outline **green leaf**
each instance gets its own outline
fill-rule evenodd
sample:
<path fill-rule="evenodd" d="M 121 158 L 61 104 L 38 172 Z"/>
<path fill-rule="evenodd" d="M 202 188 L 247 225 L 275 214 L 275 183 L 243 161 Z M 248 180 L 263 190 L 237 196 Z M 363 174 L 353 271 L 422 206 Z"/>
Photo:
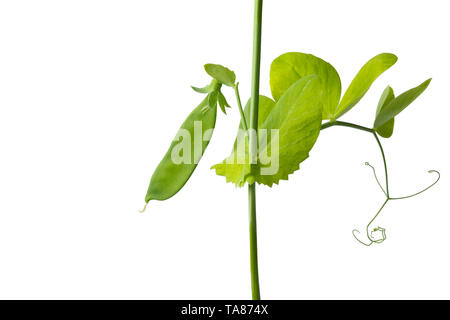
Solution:
<path fill-rule="evenodd" d="M 378 115 L 382 109 L 392 101 L 395 97 L 395 95 L 393 90 L 389 85 L 383 92 L 381 97 L 380 98 L 377 109 L 376 113 L 376 117 L 378 117 Z M 387 122 L 376 129 L 379 135 L 385 138 L 389 138 L 391 137 L 393 133 L 395 120 L 393 118 Z"/>
<path fill-rule="evenodd" d="M 281 55 L 272 62 L 270 73 L 270 83 L 272 95 L 277 102 L 285 91 L 293 84 L 300 79 L 314 74 L 319 76 L 322 81 L 325 88 L 323 92 L 323 120 L 329 119 L 335 115 L 335 111 L 340 99 L 341 91 L 341 82 L 338 73 L 332 65 L 314 55 L 294 52 Z"/>
<path fill-rule="evenodd" d="M 276 104 L 272 99 L 262 95 L 259 96 L 258 119 L 258 128 L 261 128 L 262 124 L 263 124 L 267 117 L 272 111 Z M 251 103 L 251 99 L 249 99 L 244 109 L 244 114 L 246 121 L 249 121 L 250 117 Z M 244 130 L 244 126 L 241 120 L 239 123 L 239 130 Z M 235 150 L 238 142 L 238 139 L 243 137 L 238 135 L 236 141 L 235 139 L 234 148 Z"/>
<path fill-rule="evenodd" d="M 374 81 L 385 71 L 397 62 L 397 58 L 395 55 L 388 53 L 382 53 L 369 60 L 360 70 L 351 83 L 334 113 L 333 119 L 336 119 L 347 112 L 359 102 L 369 89 Z"/>
<path fill-rule="evenodd" d="M 383 92 L 381 96 L 377 107 L 376 116 L 378 116 L 378 115 L 383 108 L 395 98 L 395 95 L 393 89 L 389 86 L 387 86 L 387 87 Z"/>
<path fill-rule="evenodd" d="M 214 91 L 210 93 L 209 93 L 207 97 L 208 97 L 208 103 L 210 107 L 217 107 L 218 97 L 218 92 L 220 91 Z"/>
<path fill-rule="evenodd" d="M 231 182 L 238 186 L 242 186 L 246 183 L 252 184 L 256 182 L 270 186 L 278 184 L 280 180 L 287 180 L 289 175 L 299 169 L 299 164 L 309 156 L 309 152 L 315 143 L 320 131 L 322 119 L 322 107 L 323 101 L 322 97 L 323 87 L 322 83 L 318 76 L 312 75 L 296 81 L 280 98 L 276 104 L 268 98 L 261 96 L 258 122 L 261 122 L 258 134 L 259 143 L 258 162 L 252 167 L 249 158 L 248 137 L 239 135 L 232 154 L 221 163 L 213 166 L 217 174 L 225 177 L 227 182 Z"/>
<path fill-rule="evenodd" d="M 219 91 L 218 94 L 218 99 L 219 105 L 223 113 L 226 114 L 226 107 L 230 108 L 231 107 L 228 103 L 224 95 Z"/>
<path fill-rule="evenodd" d="M 205 94 L 211 92 L 211 85 L 208 85 L 202 88 L 197 87 L 193 86 L 190 87 L 194 90 L 194 91 L 198 93 Z"/>
<path fill-rule="evenodd" d="M 241 161 L 242 166 L 235 168 L 224 166 L 223 167 L 223 163 L 213 166 L 212 169 L 216 169 L 216 174 L 226 176 L 227 182 L 231 182 L 235 181 L 244 180 L 243 176 L 247 175 L 250 171 L 250 166 L 243 165 L 245 161 Z M 261 128 L 268 115 L 271 113 L 274 108 L 276 103 L 271 99 L 265 96 L 261 95 L 259 97 L 258 120 L 258 127 Z M 248 148 L 248 137 L 242 134 L 244 127 L 241 120 L 240 123 L 237 137 L 235 140 L 232 154 L 226 159 L 223 161 L 225 162 L 229 159 L 237 158 L 238 150 L 238 145 L 241 147 L 243 143 L 247 143 Z M 249 99 L 244 109 L 244 115 L 247 120 L 250 119 L 251 99 Z M 227 171 L 228 177 L 226 174 L 222 174 L 219 172 L 224 172 L 223 170 Z M 246 150 L 245 157 L 248 157 L 248 150 Z M 242 185 L 246 183 L 244 182 Z"/>
<path fill-rule="evenodd" d="M 223 66 L 215 64 L 206 64 L 204 67 L 206 72 L 212 77 L 221 83 L 231 87 L 235 86 L 234 85 L 236 80 L 236 76 L 234 72 Z"/>
<path fill-rule="evenodd" d="M 405 92 L 390 101 L 387 105 L 382 108 L 377 115 L 374 125 L 374 128 L 378 128 L 380 127 L 392 119 L 406 108 L 424 92 L 430 83 L 432 79 L 428 79 L 420 85 Z"/>
<path fill-rule="evenodd" d="M 385 138 L 389 138 L 392 136 L 394 128 L 395 120 L 393 117 L 392 119 L 387 122 L 378 128 L 376 128 L 377 133 L 381 136 Z"/>
<path fill-rule="evenodd" d="M 207 94 L 212 92 L 217 91 L 221 89 L 222 84 L 217 81 L 218 80 L 213 79 L 210 84 L 204 87 L 200 88 L 193 86 L 191 86 L 192 89 L 197 92 L 203 94 Z"/>
<path fill-rule="evenodd" d="M 262 125 L 274 108 L 276 103 L 272 99 L 267 97 L 263 95 L 260 95 L 259 98 L 258 119 L 258 128 L 261 128 Z M 251 101 L 251 99 L 249 99 L 244 109 L 244 114 L 247 121 L 250 119 Z M 243 129 L 242 122 L 240 122 L 240 128 Z"/>

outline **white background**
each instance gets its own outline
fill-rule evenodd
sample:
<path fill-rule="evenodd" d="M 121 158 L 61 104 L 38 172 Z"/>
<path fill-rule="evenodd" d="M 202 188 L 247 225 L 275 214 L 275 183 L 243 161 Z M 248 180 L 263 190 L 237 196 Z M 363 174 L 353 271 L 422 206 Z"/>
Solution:
<path fill-rule="evenodd" d="M 238 190 L 208 169 L 229 154 L 240 118 L 230 89 L 224 90 L 233 106 L 227 117 L 220 113 L 211 145 L 192 179 L 180 193 L 167 202 L 151 202 L 146 213 L 140 214 L 149 179 L 183 120 L 202 98 L 189 87 L 210 82 L 202 67 L 207 62 L 225 64 L 237 72 L 244 101 L 249 97 L 253 1 L 232 0 L 160 1 L 1 1 L 0 6 L 0 298 L 173 299 L 250 299 L 250 285 L 246 187 Z M 380 77 L 358 106 L 342 119 L 368 126 L 372 124 L 378 98 L 388 83 L 398 94 L 433 76 L 429 89 L 397 119 L 394 137 L 384 141 L 394 197 L 417 191 L 432 181 L 428 169 L 440 169 L 442 182 L 422 196 L 389 204 L 375 224 L 387 228 L 387 242 L 367 248 L 353 240 L 352 228 L 364 228 L 384 199 L 364 161 L 371 161 L 382 176 L 382 163 L 376 144 L 369 134 L 344 128 L 332 128 L 322 133 L 310 156 L 290 180 L 272 188 L 258 187 L 258 219 L 261 293 L 265 299 L 368 298 L 450 298 L 449 211 L 448 199 L 450 166 L 448 142 L 450 49 L 448 43 L 448 1 L 324 1 L 265 0 L 261 92 L 269 96 L 270 61 L 286 51 L 310 52 L 332 63 L 341 75 L 344 90 L 362 65 L 379 52 L 393 52 L 400 58 L 397 64 Z"/>

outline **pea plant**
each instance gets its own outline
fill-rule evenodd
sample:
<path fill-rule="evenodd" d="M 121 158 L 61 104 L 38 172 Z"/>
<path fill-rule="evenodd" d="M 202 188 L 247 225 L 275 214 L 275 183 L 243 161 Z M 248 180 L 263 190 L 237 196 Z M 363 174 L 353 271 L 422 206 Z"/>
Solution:
<path fill-rule="evenodd" d="M 368 127 L 338 120 L 358 104 L 376 79 L 397 62 L 397 57 L 390 53 L 381 53 L 369 60 L 356 75 L 342 96 L 341 82 L 338 72 L 331 64 L 311 54 L 296 52 L 285 53 L 275 59 L 271 65 L 269 78 L 272 98 L 259 94 L 261 48 L 262 0 L 255 0 L 254 46 L 251 97 L 243 108 L 235 73 L 226 67 L 216 64 L 205 64 L 205 71 L 211 78 L 211 82 L 203 88 L 192 88 L 204 97 L 199 104 L 188 116 L 176 135 L 167 152 L 154 172 L 145 198 L 146 208 L 150 200 L 167 200 L 179 192 L 191 177 L 211 140 L 215 126 L 218 107 L 225 115 L 230 105 L 222 91 L 224 87 L 230 87 L 234 92 L 237 108 L 240 114 L 240 121 L 237 136 L 230 155 L 212 167 L 218 175 L 239 187 L 248 186 L 249 204 L 250 257 L 252 294 L 253 299 L 260 299 L 258 268 L 256 215 L 256 184 L 272 187 L 299 170 L 301 163 L 307 159 L 322 130 L 339 126 L 367 133 L 373 137 L 381 153 L 384 167 L 384 182 L 379 179 L 375 169 L 370 163 L 366 163 L 373 173 L 376 182 L 385 196 L 385 200 L 378 211 L 365 228 L 363 239 L 359 230 L 353 230 L 353 235 L 358 242 L 366 246 L 383 243 L 386 239 L 386 230 L 381 227 L 371 227 L 388 202 L 414 197 L 429 189 L 439 181 L 441 175 L 435 170 L 428 171 L 436 176 L 434 182 L 422 190 L 410 195 L 392 196 L 390 192 L 386 157 L 379 137 L 388 139 L 393 135 L 395 118 L 426 90 L 432 79 L 396 96 L 390 85 L 382 92 L 375 114 L 374 126 Z"/>

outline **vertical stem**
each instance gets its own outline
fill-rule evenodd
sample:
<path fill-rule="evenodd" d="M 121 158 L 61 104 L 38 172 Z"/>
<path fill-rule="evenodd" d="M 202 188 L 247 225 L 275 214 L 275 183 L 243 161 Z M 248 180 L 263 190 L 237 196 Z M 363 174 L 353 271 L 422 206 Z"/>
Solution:
<path fill-rule="evenodd" d="M 249 120 L 250 130 L 249 134 L 250 138 L 250 158 L 253 165 L 257 159 L 257 144 L 258 116 L 259 98 L 260 76 L 261 44 L 262 14 L 263 0 L 255 0 L 254 22 L 253 45 L 253 54 L 252 73 L 250 121 Z M 248 196 L 249 194 L 249 221 L 250 243 L 250 258 L 251 274 L 252 296 L 252 300 L 260 300 L 260 295 L 258 265 L 257 238 L 256 205 L 256 183 L 249 184 Z"/>
<path fill-rule="evenodd" d="M 250 256 L 251 276 L 252 298 L 254 300 L 260 300 L 259 276 L 258 267 L 257 237 L 256 207 L 256 194 L 255 183 L 249 186 L 249 222 L 250 244 Z"/>

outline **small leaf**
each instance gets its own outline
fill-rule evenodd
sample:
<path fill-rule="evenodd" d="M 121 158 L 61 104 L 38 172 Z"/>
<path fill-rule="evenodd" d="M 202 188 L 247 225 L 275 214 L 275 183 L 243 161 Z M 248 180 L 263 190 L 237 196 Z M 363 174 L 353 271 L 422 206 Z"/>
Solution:
<path fill-rule="evenodd" d="M 395 120 L 393 117 L 392 119 L 387 122 L 376 129 L 377 133 L 384 138 L 389 138 L 392 136 L 394 128 Z"/>
<path fill-rule="evenodd" d="M 387 105 L 383 107 L 377 115 L 374 125 L 375 128 L 378 128 L 392 119 L 401 112 L 407 107 L 415 100 L 425 91 L 432 79 L 428 79 L 420 85 L 407 91 L 390 101 Z"/>
<path fill-rule="evenodd" d="M 209 85 L 207 86 L 202 88 L 194 87 L 196 86 L 191 86 L 191 88 L 195 91 L 199 93 L 204 94 L 211 92 L 211 85 Z"/>
<path fill-rule="evenodd" d="M 220 92 L 218 98 L 219 106 L 220 108 L 225 115 L 226 115 L 226 111 L 224 102 L 221 97 L 221 93 Z"/>
<path fill-rule="evenodd" d="M 194 87 L 196 86 L 191 86 L 191 88 L 195 91 L 199 93 L 204 94 L 210 93 L 214 91 L 220 90 L 220 89 L 222 85 L 217 80 L 213 79 L 210 84 L 202 88 Z"/>
<path fill-rule="evenodd" d="M 392 101 L 395 97 L 393 89 L 389 86 L 383 91 L 381 98 L 380 96 L 380 98 L 376 113 L 376 117 L 378 117 L 378 115 L 383 108 Z M 393 133 L 395 120 L 393 118 L 378 128 L 376 128 L 377 133 L 381 136 L 385 138 L 389 138 L 391 137 Z"/>
<path fill-rule="evenodd" d="M 382 53 L 369 60 L 360 70 L 351 83 L 334 113 L 334 119 L 336 119 L 347 112 L 359 102 L 369 89 L 374 81 L 384 72 L 397 62 L 397 58 L 395 55 L 388 53 Z"/>
<path fill-rule="evenodd" d="M 294 83 L 300 79 L 312 75 L 318 75 L 323 83 L 325 88 L 323 92 L 323 120 L 329 119 L 335 115 L 335 111 L 340 99 L 341 93 L 341 83 L 339 75 L 333 66 L 327 62 L 313 55 L 295 52 L 292 52 L 281 55 L 272 62 L 270 73 L 270 83 L 272 95 L 277 102 L 285 91 Z"/>
<path fill-rule="evenodd" d="M 219 99 L 222 100 L 222 104 L 223 103 L 225 107 L 230 108 L 231 108 L 231 107 L 227 101 L 224 95 L 220 92 L 219 93 Z"/>
<path fill-rule="evenodd" d="M 223 66 L 215 64 L 206 64 L 204 67 L 206 72 L 212 77 L 221 83 L 231 87 L 235 86 L 234 85 L 236 80 L 236 76 L 234 72 Z"/>
<path fill-rule="evenodd" d="M 376 115 L 377 117 L 381 110 L 395 98 L 395 95 L 393 89 L 389 86 L 387 86 L 387 87 L 383 92 L 381 96 L 377 107 Z"/>
<path fill-rule="evenodd" d="M 282 180 L 287 180 L 289 175 L 299 169 L 299 164 L 309 156 L 309 152 L 315 143 L 320 131 L 322 119 L 322 96 L 323 84 L 317 75 L 304 77 L 293 84 L 280 98 L 274 107 L 274 102 L 264 96 L 259 100 L 264 102 L 260 105 L 262 111 L 262 118 L 258 117 L 258 122 L 267 115 L 259 129 L 258 136 L 259 140 L 258 163 L 251 166 L 248 155 L 248 138 L 238 139 L 231 155 L 221 163 L 213 166 L 217 174 L 226 177 L 227 182 L 232 182 L 237 186 L 242 186 L 246 183 L 251 184 L 255 182 L 271 186 Z M 275 158 L 268 164 L 261 159 L 267 160 L 268 155 Z M 273 134 L 273 130 L 277 130 L 278 134 Z M 243 154 L 238 150 L 246 150 Z"/>
<path fill-rule="evenodd" d="M 208 103 L 210 107 L 217 107 L 218 97 L 218 91 L 214 91 L 208 94 Z"/>
<path fill-rule="evenodd" d="M 224 95 L 219 90 L 218 95 L 218 99 L 219 105 L 223 113 L 226 114 L 226 107 L 231 108 L 231 107 L 228 103 Z"/>

